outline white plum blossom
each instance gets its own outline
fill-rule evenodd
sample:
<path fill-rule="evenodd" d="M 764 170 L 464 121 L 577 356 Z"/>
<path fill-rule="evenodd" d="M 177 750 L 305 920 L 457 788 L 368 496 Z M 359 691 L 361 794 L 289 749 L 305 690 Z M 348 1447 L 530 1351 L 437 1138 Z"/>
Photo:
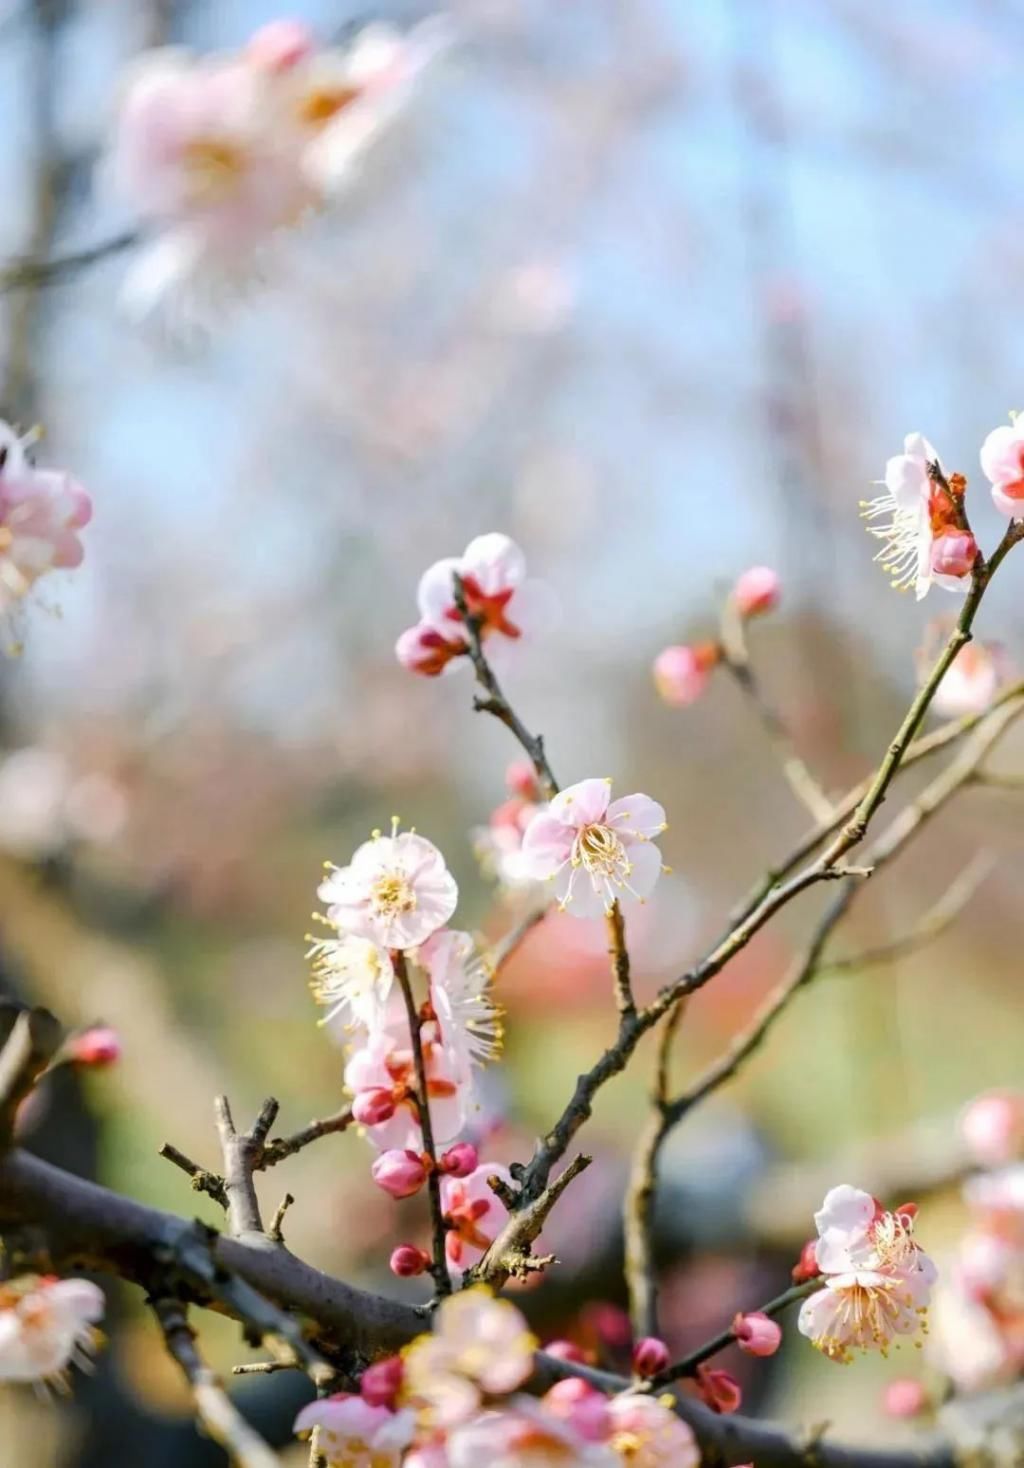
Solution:
<path fill-rule="evenodd" d="M 997 509 L 1011 519 L 1024 519 L 1024 418 L 1014 413 L 1011 425 L 1003 425 L 991 431 L 986 438 L 980 452 L 981 467 L 992 486 L 992 499 Z"/>
<path fill-rule="evenodd" d="M 406 950 L 417 947 L 448 922 L 457 905 L 458 887 L 437 847 L 414 832 L 398 832 L 397 820 L 389 837 L 378 832 L 356 850 L 348 867 L 332 869 L 317 891 L 320 898 L 327 906 L 327 919 L 338 931 L 366 938 L 384 948 Z"/>
<path fill-rule="evenodd" d="M 330 1468 L 399 1468 L 405 1450 L 412 1442 L 415 1426 L 414 1414 L 404 1410 L 396 1412 L 385 1406 L 371 1405 L 360 1396 L 341 1393 L 310 1403 L 298 1413 L 293 1431 L 303 1437 L 318 1429 L 317 1446 Z"/>
<path fill-rule="evenodd" d="M 470 934 L 444 928 L 433 935 L 417 952 L 417 961 L 426 971 L 430 984 L 430 999 L 445 1049 L 454 1057 L 456 1072 L 460 1080 L 469 1082 L 473 1068 L 490 1063 L 500 1055 L 503 1041 L 502 1011 L 489 992 L 494 970 L 479 953 Z"/>
<path fill-rule="evenodd" d="M 639 793 L 611 800 L 611 780 L 590 778 L 565 789 L 531 819 L 523 838 L 523 853 L 533 877 L 554 882 L 558 906 L 584 918 L 609 912 L 614 902 L 643 901 L 649 896 L 663 870 L 660 852 L 653 840 L 666 829 L 664 808 L 649 797 Z"/>
<path fill-rule="evenodd" d="M 893 1213 L 883 1210 L 869 1193 L 842 1184 L 827 1193 L 822 1209 L 814 1215 L 819 1237 L 814 1248 L 818 1267 L 826 1279 L 823 1287 L 803 1302 L 798 1323 L 800 1331 L 829 1358 L 842 1363 L 851 1360 L 853 1351 L 875 1349 L 885 1353 L 896 1336 L 914 1337 L 922 1327 L 936 1271 L 933 1263 L 913 1239 L 913 1208 Z"/>
<path fill-rule="evenodd" d="M 402 634 L 396 645 L 396 657 L 407 669 L 429 676 L 450 672 L 464 662 L 468 653 L 461 614 L 455 602 L 454 579 L 457 574 L 462 580 L 468 614 L 478 621 L 480 641 L 488 641 L 488 658 L 501 660 L 501 651 L 538 632 L 550 614 L 550 596 L 543 584 L 526 579 L 526 559 L 520 547 L 505 534 L 494 532 L 475 537 L 460 557 L 446 557 L 434 563 L 421 577 L 417 595 L 420 622 Z"/>
<path fill-rule="evenodd" d="M 313 975 L 310 986 L 315 1000 L 328 1011 L 319 1023 L 325 1027 L 339 1021 L 346 1032 L 360 1026 L 370 1032 L 378 1031 L 386 1021 L 395 987 L 394 967 L 388 951 L 370 940 L 347 932 L 336 937 L 311 939 L 311 947 L 306 957 L 311 957 Z"/>
<path fill-rule="evenodd" d="M 54 569 L 73 569 L 80 565 L 84 552 L 78 532 L 89 523 L 92 513 L 91 499 L 78 481 L 64 471 L 40 469 L 31 460 L 27 451 L 35 435 L 19 436 L 11 426 L 0 419 L 0 615 L 11 612 L 43 575 Z"/>
<path fill-rule="evenodd" d="M 957 574 L 944 574 L 945 557 L 935 553 L 944 532 L 952 530 L 950 497 L 933 482 L 928 469 L 930 464 L 942 465 L 932 444 L 918 432 L 905 437 L 904 453 L 888 459 L 884 481 L 885 493 L 861 505 L 866 520 L 881 522 L 868 525 L 869 533 L 884 543 L 875 559 L 891 576 L 896 589 L 914 587 L 918 601 L 925 596 L 933 583 L 953 592 L 965 592 L 973 553 L 964 565 L 965 548 L 958 545 Z M 959 539 L 964 533 L 953 531 Z"/>
<path fill-rule="evenodd" d="M 104 1316 L 105 1300 L 102 1291 L 91 1282 L 80 1279 L 62 1280 L 50 1277 L 24 1276 L 0 1283 L 0 1381 L 19 1382 L 62 1382 L 69 1365 L 86 1363 L 97 1345 L 96 1323 Z"/>
<path fill-rule="evenodd" d="M 530 1376 L 537 1344 L 521 1313 L 509 1301 L 497 1299 L 486 1286 L 477 1286 L 444 1298 L 435 1314 L 433 1333 L 416 1338 L 406 1351 L 402 1398 L 416 1409 L 427 1426 L 449 1428 L 468 1421 L 477 1413 L 484 1395 L 502 1395 L 512 1392 Z"/>

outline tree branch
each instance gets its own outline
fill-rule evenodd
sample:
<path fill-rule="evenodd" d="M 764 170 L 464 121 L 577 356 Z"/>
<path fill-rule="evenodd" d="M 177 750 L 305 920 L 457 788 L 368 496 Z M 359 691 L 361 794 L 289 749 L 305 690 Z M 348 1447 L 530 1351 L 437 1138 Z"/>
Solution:
<path fill-rule="evenodd" d="M 267 1098 L 251 1130 L 242 1134 L 236 1131 L 227 1096 L 218 1096 L 215 1101 L 215 1113 L 224 1163 L 223 1185 L 227 1200 L 228 1221 L 232 1234 L 239 1238 L 250 1232 L 263 1233 L 263 1224 L 253 1177 L 269 1130 L 277 1116 L 278 1102 L 272 1098 Z"/>
<path fill-rule="evenodd" d="M 310 1122 L 308 1126 L 286 1138 L 275 1138 L 266 1143 L 255 1166 L 255 1170 L 265 1170 L 296 1154 L 307 1146 L 325 1136 L 343 1133 L 351 1124 L 353 1120 L 351 1105 L 346 1105 L 328 1117 Z"/>
<path fill-rule="evenodd" d="M 737 1336 L 731 1325 L 684 1357 L 669 1366 L 648 1382 L 648 1390 L 656 1391 L 680 1378 L 694 1376 L 699 1366 L 722 1350 L 735 1342 Z M 792 1304 L 803 1299 L 823 1287 L 824 1280 L 819 1277 L 791 1287 L 770 1301 L 757 1307 L 757 1312 L 772 1317 L 781 1313 Z"/>
<path fill-rule="evenodd" d="M 216 1374 L 203 1360 L 196 1346 L 196 1333 L 189 1324 L 185 1307 L 174 1299 L 158 1299 L 153 1302 L 153 1308 L 162 1329 L 167 1350 L 180 1367 L 191 1389 L 197 1417 L 213 1440 L 223 1447 L 238 1468 L 280 1468 L 280 1459 L 240 1414 L 229 1398 Z"/>
<path fill-rule="evenodd" d="M 591 1164 L 592 1157 L 580 1154 L 569 1164 L 558 1178 L 535 1200 L 511 1212 L 508 1221 L 471 1273 L 473 1280 L 490 1284 L 497 1290 L 511 1277 L 524 1278 L 535 1269 L 538 1263 L 531 1254 L 531 1246 L 539 1236 L 547 1219 L 558 1200 L 571 1182 Z"/>
<path fill-rule="evenodd" d="M 619 902 L 615 900 L 606 916 L 606 923 L 609 935 L 609 955 L 611 959 L 616 1003 L 620 1016 L 635 1013 L 636 1006 L 632 990 L 629 952 L 626 944 L 624 916 Z"/>
<path fill-rule="evenodd" d="M 37 1081 L 58 1050 L 63 1038 L 63 1028 L 52 1014 L 44 1008 L 20 1009 L 13 1005 L 5 1004 L 0 1007 L 0 1040 L 4 1041 L 0 1055 L 0 1154 L 10 1145 L 13 1138 L 19 1106 L 33 1090 Z"/>
<path fill-rule="evenodd" d="M 417 1083 L 417 1109 L 424 1150 L 429 1161 L 427 1183 L 432 1232 L 433 1275 L 438 1296 L 451 1294 L 451 1281 L 446 1254 L 446 1229 L 440 1189 L 440 1177 L 430 1111 L 428 1083 L 422 1043 L 420 1018 L 410 984 L 405 954 L 397 950 L 391 957 L 402 994 L 406 1011 Z"/>
<path fill-rule="evenodd" d="M 55 284 L 95 264 L 127 251 L 140 242 L 139 232 L 133 230 L 124 232 L 86 248 L 46 260 L 35 259 L 29 256 L 11 259 L 0 271 L 0 294 L 23 289 L 34 289 Z"/>

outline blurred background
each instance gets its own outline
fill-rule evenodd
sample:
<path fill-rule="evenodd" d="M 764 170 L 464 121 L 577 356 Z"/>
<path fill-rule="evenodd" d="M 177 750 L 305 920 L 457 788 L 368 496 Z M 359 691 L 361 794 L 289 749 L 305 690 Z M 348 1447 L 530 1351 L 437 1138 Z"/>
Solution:
<path fill-rule="evenodd" d="M 808 825 L 739 693 L 723 678 L 691 709 L 660 704 L 649 665 L 664 644 L 713 636 L 721 595 L 746 565 L 768 562 L 783 576 L 783 608 L 754 629 L 754 659 L 807 761 L 833 791 L 859 780 L 884 746 L 916 683 L 916 653 L 955 603 L 938 589 L 923 607 L 888 590 L 857 509 L 907 431 L 921 429 L 971 482 L 971 517 L 984 547 L 1002 532 L 976 463 L 980 440 L 1021 401 L 1022 343 L 1013 301 L 1023 282 L 1019 75 L 1024 4 L 994 0 L 452 0 L 460 40 L 342 205 L 291 244 L 286 269 L 196 343 L 133 327 L 116 307 L 123 258 L 0 301 L 0 407 L 5 418 L 46 425 L 43 462 L 72 468 L 97 504 L 82 571 L 49 580 L 19 630 L 25 650 L 0 668 L 0 961 L 5 989 L 50 1006 L 71 1026 L 104 1019 L 122 1035 L 121 1063 L 54 1086 L 34 1119 L 42 1149 L 154 1204 L 215 1219 L 217 1210 L 156 1154 L 164 1139 L 213 1166 L 212 1096 L 225 1089 L 242 1116 L 274 1093 L 287 1131 L 340 1105 L 342 1054 L 316 1025 L 302 942 L 324 858 L 339 862 L 393 811 L 441 845 L 462 887 L 458 923 L 498 940 L 524 911 L 482 875 L 470 835 L 505 797 L 508 733 L 472 711 L 468 676 L 434 682 L 404 674 L 392 657 L 424 566 L 492 528 L 514 535 L 562 609 L 545 645 L 510 672 L 506 688 L 564 782 L 603 773 L 666 804 L 671 876 L 630 934 L 642 994 L 682 969 L 718 931 L 729 907 Z M 956 1173 L 956 1109 L 978 1089 L 1021 1080 L 1016 797 L 983 789 L 966 795 L 859 905 L 836 950 L 880 944 L 908 929 L 980 849 L 993 852 L 994 869 L 954 929 L 902 962 L 824 980 L 803 996 L 741 1079 L 683 1127 L 665 1156 L 665 1335 L 684 1348 L 780 1289 L 828 1184 L 867 1185 L 880 1155 Z M 56 256 L 124 229 L 97 172 L 121 69 L 146 45 L 236 46 L 278 10 L 262 0 L 0 0 L 0 256 Z M 523 1158 L 613 1028 L 602 926 L 561 919 L 538 927 L 502 975 L 508 1061 L 488 1078 L 489 1157 Z M 110 1350 L 65 1411 L 0 1392 L 0 1436 L 23 1466 L 198 1468 L 221 1459 L 193 1436 L 177 1380 L 135 1293 L 113 1289 Z M 612 1360 L 618 1315 L 581 1305 L 621 1306 L 618 1207 L 649 1084 L 651 1050 L 605 1092 L 587 1137 L 597 1159 L 545 1236 L 565 1265 L 527 1304 L 544 1334 L 602 1338 Z M 289 1188 L 288 1244 L 321 1267 L 397 1294 L 384 1243 L 420 1236 L 424 1220 L 372 1188 L 367 1144 L 354 1135 L 327 1139 L 265 1178 L 267 1207 Z M 815 1417 L 858 1439 L 898 1436 L 877 1406 L 882 1383 L 917 1360 L 835 1369 L 795 1339 L 745 1380 L 752 1408 Z M 820 898 L 789 910 L 691 1005 L 677 1045 L 680 1079 L 714 1056 L 784 969 Z M 987 598 L 980 627 L 1019 656 L 1024 613 L 1012 568 Z M 302 1387 L 282 1375 L 246 1384 L 254 1415 L 283 1442 Z M 410 25 L 426 7 L 293 4 L 328 36 L 375 17 Z M 938 1191 L 919 1232 L 933 1251 L 958 1225 L 954 1187 Z M 205 1338 L 218 1366 L 247 1358 L 237 1331 L 211 1318 Z"/>

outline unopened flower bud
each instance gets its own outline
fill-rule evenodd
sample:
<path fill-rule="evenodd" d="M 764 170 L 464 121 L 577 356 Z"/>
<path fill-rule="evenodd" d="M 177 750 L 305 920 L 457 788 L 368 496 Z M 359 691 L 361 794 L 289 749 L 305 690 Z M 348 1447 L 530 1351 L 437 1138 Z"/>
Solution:
<path fill-rule="evenodd" d="M 442 1154 L 438 1161 L 440 1171 L 456 1178 L 466 1177 L 475 1171 L 478 1165 L 478 1151 L 470 1142 L 458 1142 Z"/>
<path fill-rule="evenodd" d="M 422 623 L 408 629 L 399 636 L 395 646 L 396 659 L 406 670 L 426 676 L 439 676 L 454 657 L 462 655 L 466 652 L 466 644 L 460 641 L 449 642 L 435 629 L 426 623 Z"/>
<path fill-rule="evenodd" d="M 104 1067 L 114 1064 L 120 1059 L 122 1052 L 120 1037 L 117 1031 L 110 1027 L 98 1026 L 82 1032 L 70 1038 L 67 1044 L 67 1055 L 70 1060 L 80 1065 Z"/>
<path fill-rule="evenodd" d="M 417 1193 L 426 1180 L 427 1173 L 420 1156 L 412 1150 L 392 1149 L 380 1154 L 373 1164 L 371 1170 L 374 1182 L 395 1199 L 404 1199 Z"/>
<path fill-rule="evenodd" d="M 352 1103 L 352 1113 L 355 1120 L 362 1125 L 375 1126 L 387 1121 L 395 1114 L 395 1102 L 392 1092 L 383 1088 L 376 1088 L 357 1092 Z"/>
<path fill-rule="evenodd" d="M 538 778 L 533 764 L 527 760 L 519 760 L 509 763 L 505 773 L 505 782 L 510 793 L 531 801 L 537 801 L 539 794 Z"/>
<path fill-rule="evenodd" d="M 729 1372 L 701 1365 L 697 1369 L 697 1382 L 699 1393 L 707 1405 L 720 1414 L 729 1414 L 737 1411 L 742 1404 L 742 1392 L 738 1381 Z"/>
<path fill-rule="evenodd" d="M 699 700 L 708 685 L 711 671 L 719 660 L 720 654 L 716 644 L 708 643 L 694 646 L 676 645 L 665 648 L 655 660 L 652 671 L 656 688 L 664 701 L 675 708 L 685 706 Z"/>
<path fill-rule="evenodd" d="M 401 1279 L 418 1276 L 426 1272 L 431 1263 L 431 1256 L 421 1249 L 411 1244 L 401 1244 L 394 1249 L 389 1260 L 390 1271 Z"/>
<path fill-rule="evenodd" d="M 803 1246 L 798 1260 L 791 1272 L 791 1277 L 794 1284 L 806 1283 L 820 1275 L 821 1271 L 817 1262 L 816 1247 L 817 1241 L 813 1239 L 807 1241 Z"/>
<path fill-rule="evenodd" d="M 897 1418 L 908 1418 L 917 1416 L 927 1409 L 930 1404 L 928 1393 L 920 1381 L 910 1378 L 898 1378 L 887 1384 L 883 1394 L 883 1408 L 889 1416 Z"/>
<path fill-rule="evenodd" d="M 737 610 L 744 619 L 771 611 L 778 605 L 781 593 L 781 584 L 779 576 L 773 569 L 763 566 L 754 566 L 741 574 L 733 588 L 732 597 Z"/>
<path fill-rule="evenodd" d="M 991 1168 L 1001 1167 L 1011 1163 L 1024 1154 L 1024 1095 L 1008 1091 L 994 1091 L 977 1097 L 967 1105 L 960 1118 L 960 1131 L 973 1160 L 981 1166 Z"/>
<path fill-rule="evenodd" d="M 732 1328 L 737 1344 L 741 1350 L 751 1355 L 765 1357 L 773 1355 L 778 1350 L 782 1340 L 782 1331 L 778 1323 L 762 1312 L 754 1312 L 746 1314 L 738 1313 L 734 1319 Z"/>
<path fill-rule="evenodd" d="M 936 574 L 959 578 L 967 575 L 971 572 L 978 554 L 978 547 L 974 537 L 969 531 L 953 528 L 945 531 L 933 539 L 931 553 L 931 569 Z"/>
<path fill-rule="evenodd" d="M 561 1360 L 585 1364 L 590 1358 L 585 1350 L 574 1342 L 562 1339 L 557 1339 L 546 1344 L 543 1349 L 545 1353 Z"/>
<path fill-rule="evenodd" d="M 670 1355 L 667 1345 L 657 1337 L 646 1337 L 638 1341 L 634 1347 L 632 1357 L 633 1370 L 638 1376 L 646 1378 L 656 1376 L 669 1365 Z"/>
<path fill-rule="evenodd" d="M 401 1356 L 392 1356 L 367 1367 L 360 1380 L 360 1393 L 364 1401 L 373 1406 L 394 1407 L 398 1392 L 402 1384 L 404 1368 Z"/>

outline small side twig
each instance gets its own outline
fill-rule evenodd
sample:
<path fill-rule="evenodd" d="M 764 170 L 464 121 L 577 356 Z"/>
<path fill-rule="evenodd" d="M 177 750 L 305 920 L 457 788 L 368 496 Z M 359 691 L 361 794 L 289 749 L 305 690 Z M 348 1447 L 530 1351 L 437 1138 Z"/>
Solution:
<path fill-rule="evenodd" d="M 0 1154 L 12 1143 L 19 1106 L 33 1090 L 38 1080 L 58 1050 L 63 1038 L 63 1028 L 53 1014 L 44 1008 L 22 1009 L 6 1004 L 0 1007 L 0 1110 Z"/>
<path fill-rule="evenodd" d="M 197 1418 L 211 1438 L 223 1447 L 237 1468 L 280 1468 L 280 1460 L 232 1403 L 215 1372 L 205 1363 L 196 1345 L 196 1334 L 189 1323 L 184 1305 L 173 1299 L 154 1300 L 153 1308 L 161 1327 L 168 1352 L 180 1367 L 190 1387 Z"/>
<path fill-rule="evenodd" d="M 92 265 L 124 252 L 138 244 L 140 237 L 137 231 L 127 231 L 89 247 L 47 260 L 28 257 L 11 259 L 0 271 L 0 294 L 19 289 L 33 289 L 54 284 Z"/>
<path fill-rule="evenodd" d="M 552 1261 L 551 1255 L 542 1260 L 531 1255 L 531 1246 L 540 1234 L 548 1217 L 558 1200 L 575 1178 L 590 1165 L 592 1158 L 579 1153 L 568 1165 L 556 1180 L 550 1184 L 538 1198 L 512 1211 L 505 1225 L 471 1273 L 473 1279 L 500 1288 L 510 1276 L 523 1277 Z"/>
<path fill-rule="evenodd" d="M 165 1142 L 159 1150 L 159 1154 L 188 1175 L 191 1179 L 191 1185 L 194 1191 L 205 1193 L 226 1210 L 228 1206 L 228 1199 L 224 1184 L 224 1180 L 220 1175 L 207 1171 L 172 1144 Z"/>
<path fill-rule="evenodd" d="M 403 996 L 409 1029 L 417 1084 L 417 1108 L 424 1149 L 429 1161 L 429 1172 L 427 1183 L 431 1219 L 433 1264 L 432 1271 L 438 1295 L 451 1294 L 451 1282 L 446 1253 L 446 1229 L 440 1191 L 440 1179 L 429 1104 L 428 1083 L 421 1034 L 421 1023 L 410 983 L 405 955 L 398 950 L 393 956 L 394 969 Z"/>
<path fill-rule="evenodd" d="M 551 910 L 550 905 L 530 911 L 507 933 L 491 947 L 491 962 L 495 972 L 499 971 L 512 957 L 535 927 L 539 925 Z"/>
<path fill-rule="evenodd" d="M 681 1378 L 695 1375 L 699 1366 L 736 1340 L 735 1332 L 730 1326 L 684 1357 L 669 1366 L 662 1372 L 643 1384 L 644 1388 L 651 1391 L 657 1391 Z M 757 1307 L 757 1312 L 772 1317 L 778 1315 L 792 1304 L 802 1300 L 822 1288 L 824 1281 L 820 1276 L 809 1281 L 793 1286 L 768 1302 Z"/>
<path fill-rule="evenodd" d="M 282 1371 L 301 1369 L 298 1362 L 280 1360 L 269 1360 L 256 1362 L 235 1364 L 232 1368 L 232 1374 L 238 1376 L 275 1374 Z"/>
<path fill-rule="evenodd" d="M 616 1004 L 620 1015 L 630 1015 L 635 1013 L 636 1006 L 632 990 L 630 958 L 626 942 L 624 917 L 619 902 L 615 899 L 606 917 L 606 921 L 609 937 L 609 956 L 612 962 L 612 966 Z"/>
<path fill-rule="evenodd" d="M 346 1105 L 328 1117 L 312 1121 L 306 1127 L 287 1137 L 272 1139 L 263 1146 L 254 1166 L 255 1170 L 265 1170 L 294 1155 L 312 1143 L 326 1136 L 343 1133 L 353 1122 L 351 1106 Z"/>
<path fill-rule="evenodd" d="M 284 1218 L 288 1210 L 295 1202 L 294 1196 L 290 1193 L 285 1193 L 273 1216 L 267 1236 L 274 1241 L 279 1243 L 283 1242 L 283 1233 L 282 1228 Z"/>

